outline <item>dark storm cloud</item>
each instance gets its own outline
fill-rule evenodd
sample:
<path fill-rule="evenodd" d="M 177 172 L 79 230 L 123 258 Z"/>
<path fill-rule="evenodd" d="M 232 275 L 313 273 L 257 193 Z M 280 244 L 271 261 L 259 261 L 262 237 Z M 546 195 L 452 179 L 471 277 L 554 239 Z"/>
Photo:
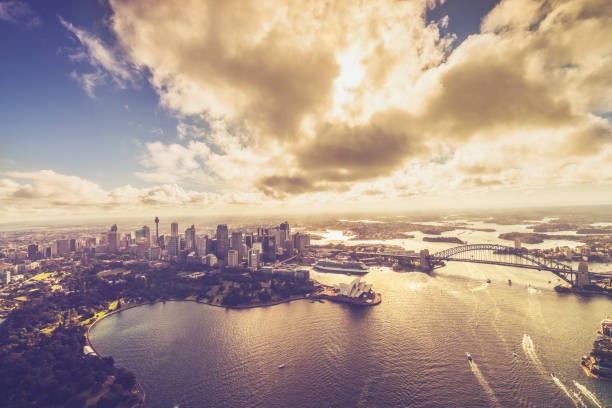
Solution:
<path fill-rule="evenodd" d="M 296 151 L 297 163 L 308 172 L 321 176 L 330 181 L 350 181 L 373 178 L 383 175 L 396 168 L 408 157 L 414 156 L 423 153 L 426 149 L 420 136 L 413 133 L 410 126 L 414 126 L 413 117 L 405 112 L 397 110 L 376 113 L 365 125 L 351 126 L 340 124 L 326 124 L 322 126 L 314 139 Z"/>

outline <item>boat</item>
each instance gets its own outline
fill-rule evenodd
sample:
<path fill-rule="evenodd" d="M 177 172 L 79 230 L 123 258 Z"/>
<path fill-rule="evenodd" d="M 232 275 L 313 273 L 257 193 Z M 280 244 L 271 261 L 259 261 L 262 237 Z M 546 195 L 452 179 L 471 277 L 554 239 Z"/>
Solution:
<path fill-rule="evenodd" d="M 473 362 L 472 356 L 471 356 L 469 352 L 466 352 L 467 359 L 470 363 Z"/>
<path fill-rule="evenodd" d="M 512 282 L 509 278 L 508 283 L 508 285 L 512 285 Z"/>
<path fill-rule="evenodd" d="M 490 284 L 491 282 L 490 278 L 489 280 L 488 278 L 486 281 L 487 284 Z"/>
<path fill-rule="evenodd" d="M 278 366 L 278 369 L 282 369 L 285 368 L 285 364 L 282 364 Z"/>
<path fill-rule="evenodd" d="M 339 261 L 335 261 L 327 259 L 322 260 L 318 260 L 313 267 L 316 270 L 322 272 L 336 273 L 362 275 L 366 274 L 369 270 L 367 266 L 362 262 Z"/>
<path fill-rule="evenodd" d="M 518 358 L 518 354 L 515 352 L 513 352 L 513 356 L 516 358 Z"/>

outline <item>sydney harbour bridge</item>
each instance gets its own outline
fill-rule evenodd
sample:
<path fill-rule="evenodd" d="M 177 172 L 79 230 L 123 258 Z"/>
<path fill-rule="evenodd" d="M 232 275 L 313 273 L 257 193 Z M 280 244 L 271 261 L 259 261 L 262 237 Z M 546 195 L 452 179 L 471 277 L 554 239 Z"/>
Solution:
<path fill-rule="evenodd" d="M 571 285 L 578 286 L 589 284 L 592 279 L 598 280 L 612 278 L 612 273 L 597 273 L 589 272 L 586 263 L 575 271 L 570 265 L 529 252 L 524 248 L 515 248 L 497 244 L 471 244 L 454 247 L 430 254 L 426 249 L 417 254 L 412 251 L 363 252 L 354 254 L 360 256 L 370 256 L 381 257 L 399 262 L 408 262 L 412 264 L 418 262 L 420 269 L 430 270 L 443 265 L 447 262 L 464 262 L 497 265 L 545 271 L 550 272 Z"/>

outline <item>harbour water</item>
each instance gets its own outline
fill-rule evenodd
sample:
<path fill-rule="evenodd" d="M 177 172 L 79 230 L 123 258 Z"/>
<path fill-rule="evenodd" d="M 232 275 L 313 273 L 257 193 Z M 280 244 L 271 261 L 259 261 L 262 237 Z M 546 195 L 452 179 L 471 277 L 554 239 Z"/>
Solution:
<path fill-rule="evenodd" d="M 552 290 L 558 279 L 550 273 L 496 266 L 450 263 L 430 276 L 419 273 L 397 273 L 386 267 L 373 270 L 364 277 L 383 295 L 382 305 L 369 308 L 358 308 L 340 304 L 300 301 L 263 308 L 243 310 L 228 310 L 190 302 L 167 302 L 131 309 L 103 320 L 92 331 L 92 342 L 101 353 L 112 356 L 117 364 L 134 372 L 147 393 L 147 407 L 399 407 L 465 406 L 476 407 L 543 407 L 606 406 L 612 404 L 612 385 L 589 378 L 579 368 L 580 357 L 591 350 L 600 319 L 612 314 L 612 303 L 609 298 L 558 294 Z M 350 280 L 348 276 L 312 273 L 313 278 L 328 283 Z M 466 360 L 466 351 L 473 357 L 473 364 Z"/>

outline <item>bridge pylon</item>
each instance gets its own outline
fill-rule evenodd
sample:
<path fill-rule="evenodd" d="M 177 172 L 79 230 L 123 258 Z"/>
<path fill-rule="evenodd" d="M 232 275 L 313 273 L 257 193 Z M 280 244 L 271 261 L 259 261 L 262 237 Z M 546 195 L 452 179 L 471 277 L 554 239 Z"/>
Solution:
<path fill-rule="evenodd" d="M 429 253 L 428 249 L 424 249 L 420 251 L 419 256 L 420 254 L 419 260 L 420 268 L 425 271 L 427 271 L 431 270 L 431 266 L 429 258 Z"/>

